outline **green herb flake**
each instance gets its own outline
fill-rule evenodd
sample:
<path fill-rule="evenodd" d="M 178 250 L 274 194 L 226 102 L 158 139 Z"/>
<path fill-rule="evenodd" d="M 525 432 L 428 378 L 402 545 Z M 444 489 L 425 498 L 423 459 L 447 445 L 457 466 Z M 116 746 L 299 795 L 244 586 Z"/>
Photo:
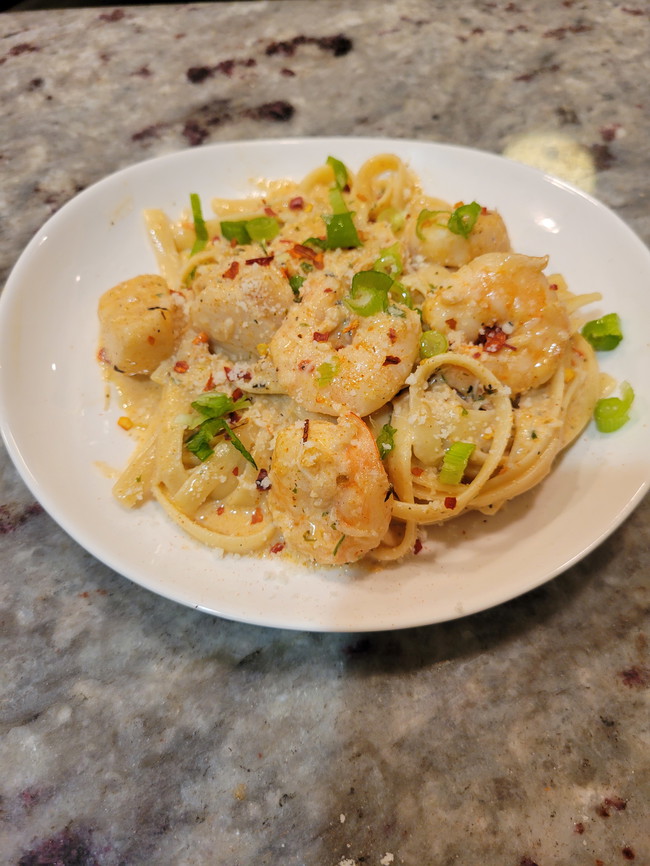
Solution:
<path fill-rule="evenodd" d="M 324 362 L 319 365 L 316 370 L 317 380 L 318 387 L 324 387 L 330 384 L 339 372 L 340 363 L 336 357 L 332 362 Z"/>
<path fill-rule="evenodd" d="M 198 399 L 192 402 L 192 407 L 198 414 L 193 421 L 188 419 L 187 428 L 194 431 L 186 441 L 185 445 L 188 450 L 203 462 L 213 455 L 214 451 L 211 445 L 212 440 L 220 433 L 224 434 L 238 451 L 257 469 L 254 459 L 234 432 L 225 419 L 230 413 L 250 407 L 250 399 L 246 396 L 233 401 L 232 397 L 224 393 L 215 391 L 201 395 Z"/>
<path fill-rule="evenodd" d="M 376 443 L 382 460 L 394 449 L 394 436 L 397 430 L 387 423 L 383 425 L 379 434 L 376 439 Z"/>

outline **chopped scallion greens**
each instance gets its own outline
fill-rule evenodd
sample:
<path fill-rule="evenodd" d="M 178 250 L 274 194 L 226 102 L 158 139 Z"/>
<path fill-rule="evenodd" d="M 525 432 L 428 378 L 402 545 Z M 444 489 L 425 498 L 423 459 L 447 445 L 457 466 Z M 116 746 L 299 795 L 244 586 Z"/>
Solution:
<path fill-rule="evenodd" d="M 448 347 L 448 342 L 446 337 L 442 332 L 435 330 L 427 330 L 422 333 L 420 340 L 420 356 L 423 358 L 429 358 L 447 351 Z"/>
<path fill-rule="evenodd" d="M 348 211 L 342 213 L 337 213 L 322 215 L 322 218 L 325 223 L 327 232 L 327 249 L 349 248 L 358 247 L 362 245 L 352 218 L 353 214 Z"/>
<path fill-rule="evenodd" d="M 623 338 L 620 319 L 617 313 L 611 313 L 586 323 L 581 330 L 582 335 L 592 346 L 596 351 L 609 351 L 613 349 L 620 343 Z"/>
<path fill-rule="evenodd" d="M 356 273 L 353 277 L 349 294 L 344 300 L 345 305 L 353 312 L 362 316 L 369 316 L 381 312 L 385 312 L 389 307 L 388 293 L 393 283 L 392 277 L 379 271 L 370 270 Z"/>
<path fill-rule="evenodd" d="M 220 226 L 223 237 L 230 241 L 234 240 L 242 246 L 254 242 L 262 243 L 273 240 L 278 234 L 280 230 L 280 224 L 276 218 L 269 216 L 259 216 L 248 220 L 222 221 Z"/>
<path fill-rule="evenodd" d="M 280 225 L 277 219 L 271 216 L 260 216 L 246 221 L 245 225 L 251 240 L 255 242 L 268 242 L 274 239 L 278 234 L 280 230 Z"/>
<path fill-rule="evenodd" d="M 389 275 L 395 279 L 401 275 L 403 270 L 403 263 L 399 243 L 395 243 L 391 247 L 380 250 L 379 258 L 374 262 L 373 269 Z"/>
<path fill-rule="evenodd" d="M 458 484 L 461 482 L 471 456 L 475 448 L 475 444 L 456 441 L 447 449 L 443 457 L 442 466 L 439 473 L 439 480 L 442 484 L 453 485 Z"/>
<path fill-rule="evenodd" d="M 594 418 L 598 431 L 607 433 L 613 432 L 621 428 L 629 419 L 629 410 L 634 400 L 634 391 L 628 382 L 622 382 L 621 387 L 621 398 L 614 397 L 604 398 L 597 401 L 594 412 Z"/>
<path fill-rule="evenodd" d="M 447 224 L 448 229 L 452 232 L 467 238 L 474 227 L 481 211 L 481 206 L 475 201 L 469 204 L 460 206 L 453 211 Z"/>
<path fill-rule="evenodd" d="M 481 211 L 481 206 L 476 202 L 466 205 L 461 205 L 450 213 L 445 211 L 424 209 L 419 213 L 416 224 L 416 234 L 421 240 L 425 240 L 423 229 L 427 224 L 433 223 L 445 227 L 454 234 L 467 238 L 474 227 Z"/>
<path fill-rule="evenodd" d="M 336 187 L 340 190 L 344 190 L 349 185 L 348 173 L 347 169 L 343 162 L 332 156 L 328 156 L 326 163 L 332 168 Z"/>
<path fill-rule="evenodd" d="M 347 213 L 349 209 L 346 204 L 341 189 L 337 186 L 334 187 L 329 190 L 329 198 L 331 207 L 334 214 Z"/>
<path fill-rule="evenodd" d="M 208 241 L 208 234 L 206 225 L 202 213 L 201 201 L 199 195 L 195 193 L 190 193 L 190 200 L 195 232 L 195 240 L 191 250 L 192 256 L 204 249 Z"/>
<path fill-rule="evenodd" d="M 382 428 L 376 439 L 376 441 L 380 456 L 382 460 L 394 449 L 394 434 L 398 431 L 387 423 Z"/>

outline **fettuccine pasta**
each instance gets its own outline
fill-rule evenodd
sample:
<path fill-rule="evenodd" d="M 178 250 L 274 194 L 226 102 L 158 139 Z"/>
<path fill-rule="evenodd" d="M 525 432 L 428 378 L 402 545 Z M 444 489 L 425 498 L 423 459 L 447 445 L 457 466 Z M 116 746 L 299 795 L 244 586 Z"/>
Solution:
<path fill-rule="evenodd" d="M 140 434 L 136 448 L 114 485 L 114 495 L 128 509 L 154 498 L 174 522 L 201 543 L 232 554 L 287 555 L 304 562 L 338 565 L 365 559 L 395 561 L 420 550 L 427 527 L 476 509 L 488 515 L 539 483 L 550 472 L 557 455 L 575 439 L 591 418 L 601 385 L 593 348 L 579 334 L 578 315 L 598 294 L 573 295 L 560 275 L 546 274 L 548 259 L 514 252 L 502 217 L 486 203 L 447 202 L 425 194 L 410 167 L 394 154 L 380 154 L 361 165 L 356 175 L 334 157 L 299 181 L 270 181 L 250 198 L 212 200 L 210 217 L 196 195 L 180 220 L 154 209 L 145 213 L 145 225 L 158 263 L 158 273 L 139 275 L 108 290 L 100 299 L 100 361 L 125 402 L 119 424 Z"/>

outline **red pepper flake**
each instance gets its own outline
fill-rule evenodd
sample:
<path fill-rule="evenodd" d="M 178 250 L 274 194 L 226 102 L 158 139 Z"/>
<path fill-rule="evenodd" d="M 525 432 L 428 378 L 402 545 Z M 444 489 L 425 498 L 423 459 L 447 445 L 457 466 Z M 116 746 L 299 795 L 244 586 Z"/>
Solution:
<path fill-rule="evenodd" d="M 401 360 L 399 357 L 389 355 L 384 358 L 383 366 L 400 364 Z"/>
<path fill-rule="evenodd" d="M 481 352 L 477 352 L 473 353 L 472 357 L 477 360 L 481 358 Z"/>
<path fill-rule="evenodd" d="M 503 348 L 508 348 L 516 351 L 516 347 L 510 345 L 507 341 L 508 335 L 497 325 L 484 328 L 484 332 L 478 337 L 477 344 L 483 345 L 486 352 L 493 354 L 498 352 Z"/>
<path fill-rule="evenodd" d="M 211 373 L 203 389 L 204 392 L 214 390 L 215 384 L 212 374 Z"/>
<path fill-rule="evenodd" d="M 309 426 L 310 424 L 309 419 L 306 419 L 304 423 L 303 428 L 302 439 L 303 443 L 307 441 L 309 436 Z"/>
<path fill-rule="evenodd" d="M 221 515 L 223 514 L 225 510 L 225 506 L 223 505 L 219 505 L 216 510 L 217 515 Z"/>
<path fill-rule="evenodd" d="M 234 476 L 238 476 L 239 474 L 239 467 L 235 466 L 232 471 L 232 473 Z"/>
<path fill-rule="evenodd" d="M 304 200 L 302 196 L 298 196 L 291 198 L 288 204 L 290 210 L 300 210 L 304 208 Z"/>
<path fill-rule="evenodd" d="M 285 545 L 281 542 L 277 542 L 270 548 L 270 552 L 275 554 L 279 553 L 284 549 Z"/>
<path fill-rule="evenodd" d="M 555 283 L 553 283 L 549 285 L 549 289 L 555 291 L 559 290 L 558 289 L 558 285 Z"/>
<path fill-rule="evenodd" d="M 251 524 L 254 524 L 262 522 L 264 518 L 262 510 L 260 508 L 256 508 L 253 513 L 251 517 Z"/>
<path fill-rule="evenodd" d="M 180 360 L 175 363 L 174 368 L 173 368 L 175 372 L 183 374 L 187 372 L 189 368 L 188 362 L 184 360 Z"/>
<path fill-rule="evenodd" d="M 251 265 L 256 264 L 265 267 L 270 265 L 274 258 L 273 254 L 261 257 L 253 258 L 245 260 L 245 265 Z"/>
<path fill-rule="evenodd" d="M 258 490 L 266 491 L 271 488 L 271 483 L 266 469 L 260 469 L 255 483 Z"/>
<path fill-rule="evenodd" d="M 205 344 L 209 342 L 209 337 L 207 333 L 202 331 L 202 332 L 198 333 L 192 341 L 193 345 L 198 345 Z"/>
<path fill-rule="evenodd" d="M 326 332 L 313 332 L 313 340 L 319 342 L 327 342 L 329 338 L 330 334 L 329 332 L 325 333 Z"/>
<path fill-rule="evenodd" d="M 456 509 L 457 501 L 456 497 L 448 496 L 450 497 L 445 497 L 444 502 L 445 509 L 452 510 Z"/>
<path fill-rule="evenodd" d="M 323 269 L 324 263 L 323 252 L 312 249 L 312 248 L 302 244 L 295 244 L 288 252 L 293 258 L 300 259 L 304 259 L 310 261 L 316 269 Z"/>
<path fill-rule="evenodd" d="M 424 468 L 415 466 L 411 468 L 411 474 L 417 477 L 420 477 L 424 472 Z"/>
<path fill-rule="evenodd" d="M 234 389 L 231 396 L 232 396 L 233 401 L 237 401 L 238 400 L 243 396 L 243 391 L 239 388 L 235 388 L 237 389 Z"/>
<path fill-rule="evenodd" d="M 397 338 L 397 335 L 395 330 L 392 326 L 388 331 L 389 341 L 390 339 L 391 344 L 394 344 Z"/>
<path fill-rule="evenodd" d="M 98 361 L 104 363 L 110 363 L 110 362 L 106 354 L 106 351 L 104 347 L 103 347 L 98 350 L 97 357 Z"/>
<path fill-rule="evenodd" d="M 421 541 L 420 539 L 416 539 L 416 540 L 413 547 L 413 552 L 416 556 L 421 551 L 423 546 Z"/>
<path fill-rule="evenodd" d="M 635 852 L 631 847 L 627 846 L 622 848 L 622 853 L 623 857 L 627 860 L 635 860 Z"/>
<path fill-rule="evenodd" d="M 451 319 L 447 319 L 445 323 L 446 323 L 451 330 L 456 330 L 457 324 L 457 322 L 455 318 L 449 318 Z"/>
<path fill-rule="evenodd" d="M 264 209 L 264 214 L 271 217 L 276 217 L 277 215 L 275 211 L 269 206 L 265 206 Z"/>
<path fill-rule="evenodd" d="M 239 262 L 235 260 L 230 265 L 228 268 L 221 276 L 225 279 L 234 279 L 238 275 L 240 266 Z"/>
<path fill-rule="evenodd" d="M 581 822 L 576 822 L 578 823 L 574 823 L 574 831 L 575 833 L 580 835 L 584 834 L 585 830 L 585 825 Z"/>
<path fill-rule="evenodd" d="M 231 248 L 235 248 L 238 244 L 236 238 L 232 238 L 230 242 L 230 244 Z"/>
<path fill-rule="evenodd" d="M 153 335 L 149 335 L 147 338 L 147 342 L 151 345 L 154 345 L 156 341 L 154 336 Z"/>

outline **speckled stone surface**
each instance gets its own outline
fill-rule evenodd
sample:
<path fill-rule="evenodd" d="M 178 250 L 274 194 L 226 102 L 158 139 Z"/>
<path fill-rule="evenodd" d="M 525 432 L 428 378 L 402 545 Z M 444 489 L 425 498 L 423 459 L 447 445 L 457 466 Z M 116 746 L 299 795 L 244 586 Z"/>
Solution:
<path fill-rule="evenodd" d="M 615 866 L 629 861 L 650 864 L 647 804 L 650 799 L 648 612 L 650 501 L 646 500 L 603 545 L 555 581 L 493 610 L 442 625 L 384 634 L 332 635 L 270 630 L 214 619 L 152 595 L 96 562 L 41 512 L 2 450 L 0 458 L 0 863 L 24 866 L 173 866 L 290 864 L 312 866 L 444 866 Z M 46 218 L 78 191 L 112 171 L 151 156 L 221 140 L 323 134 L 391 135 L 457 143 L 509 154 L 530 133 L 547 142 L 546 159 L 558 134 L 591 157 L 590 188 L 650 242 L 650 15 L 644 0 L 498 2 L 274 0 L 259 2 L 11 13 L 0 16 L 0 277 L 3 281 L 27 241 Z"/>

